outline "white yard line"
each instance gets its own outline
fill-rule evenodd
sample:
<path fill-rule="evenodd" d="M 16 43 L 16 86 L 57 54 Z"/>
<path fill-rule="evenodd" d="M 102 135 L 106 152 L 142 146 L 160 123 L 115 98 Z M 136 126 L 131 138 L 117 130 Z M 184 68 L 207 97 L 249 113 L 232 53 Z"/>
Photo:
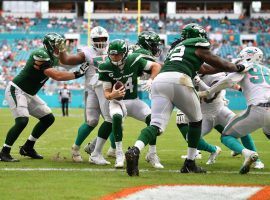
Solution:
<path fill-rule="evenodd" d="M 87 172 L 123 172 L 126 170 L 120 169 L 122 170 L 111 168 L 68 168 L 0 168 L 0 171 L 68 171 Z M 140 172 L 153 173 L 161 173 L 159 172 L 168 173 L 179 173 L 179 170 L 156 170 L 140 169 Z M 237 174 L 240 172 L 238 171 L 209 171 L 206 173 L 211 174 Z M 270 175 L 270 172 L 263 172 L 265 171 L 256 172 L 252 171 L 248 173 L 250 174 L 265 175 Z"/>

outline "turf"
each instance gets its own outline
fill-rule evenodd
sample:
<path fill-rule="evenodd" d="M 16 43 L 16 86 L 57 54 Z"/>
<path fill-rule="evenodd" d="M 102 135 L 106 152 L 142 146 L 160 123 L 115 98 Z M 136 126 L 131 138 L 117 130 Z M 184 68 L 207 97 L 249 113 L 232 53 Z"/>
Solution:
<path fill-rule="evenodd" d="M 20 163 L 8 163 L 0 162 L 0 173 L 1 185 L 0 189 L 1 199 L 51 199 L 55 200 L 60 199 L 98 199 L 107 194 L 116 192 L 124 188 L 143 185 L 170 184 L 215 184 L 238 185 L 269 185 L 270 181 L 269 177 L 270 171 L 269 165 L 270 161 L 269 154 L 269 142 L 260 129 L 252 134 L 256 144 L 261 159 L 266 165 L 265 170 L 256 170 L 252 169 L 250 174 L 244 175 L 240 175 L 238 172 L 243 161 L 243 157 L 231 157 L 230 152 L 219 140 L 220 135 L 214 131 L 206 137 L 207 141 L 221 147 L 223 151 L 214 165 L 209 166 L 205 164 L 209 154 L 203 151 L 203 159 L 197 161 L 197 163 L 208 170 L 208 174 L 181 174 L 178 172 L 184 161 L 179 157 L 186 153 L 187 145 L 178 131 L 175 125 L 175 112 L 173 115 L 165 133 L 157 139 L 158 153 L 165 168 L 164 170 L 154 170 L 144 159 L 147 149 L 141 154 L 140 163 L 141 172 L 139 177 L 128 177 L 124 170 L 115 170 L 113 167 L 114 159 L 108 159 L 113 164 L 109 166 L 96 166 L 88 163 L 88 155 L 81 150 L 85 162 L 79 164 L 71 162 L 70 153 L 70 149 L 77 133 L 77 129 L 83 121 L 83 109 L 70 109 L 71 117 L 62 117 L 59 109 L 52 110 L 56 116 L 56 120 L 54 124 L 40 139 L 36 145 L 36 150 L 45 157 L 43 160 L 34 160 L 22 157 L 18 154 L 19 146 L 22 145 L 29 135 L 33 127 L 37 121 L 33 118 L 31 118 L 27 127 L 20 136 L 14 145 L 12 151 L 13 156 L 20 159 Z M 124 149 L 133 145 L 140 131 L 144 127 L 144 123 L 129 118 L 124 121 Z M 13 119 L 8 109 L 0 109 L 0 142 L 4 142 L 7 130 L 13 125 Z M 97 133 L 97 129 L 95 129 L 83 144 L 83 148 L 89 141 L 95 137 Z M 104 149 L 104 155 L 109 147 L 108 142 Z M 25 171 L 11 170 L 12 169 L 25 169 Z M 29 170 L 38 168 L 44 171 Z M 59 171 L 64 169 L 68 171 Z"/>

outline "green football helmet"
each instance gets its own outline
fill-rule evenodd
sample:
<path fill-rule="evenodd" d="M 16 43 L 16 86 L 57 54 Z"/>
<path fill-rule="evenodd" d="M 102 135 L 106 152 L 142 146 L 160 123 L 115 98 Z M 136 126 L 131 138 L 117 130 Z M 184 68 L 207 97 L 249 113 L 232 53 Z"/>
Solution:
<path fill-rule="evenodd" d="M 121 39 L 115 39 L 109 43 L 108 54 L 110 61 L 113 65 L 119 66 L 123 66 L 127 57 L 128 53 L 128 47 L 127 42 Z M 120 54 L 122 55 L 121 59 L 117 61 L 113 61 L 111 57 L 111 55 L 117 55 Z"/>
<path fill-rule="evenodd" d="M 153 55 L 154 56 L 159 57 L 161 53 L 161 49 L 160 47 L 162 43 L 161 44 L 161 40 L 158 34 L 152 31 L 144 31 L 140 33 L 138 37 L 138 45 L 139 45 L 145 49 L 151 51 L 151 52 Z"/>
<path fill-rule="evenodd" d="M 50 56 L 53 56 L 55 51 L 56 45 L 58 43 L 62 40 L 63 42 L 65 39 L 65 38 L 59 34 L 55 33 L 49 33 L 45 35 L 43 39 L 43 44 L 45 49 L 46 49 Z"/>
<path fill-rule="evenodd" d="M 187 24 L 182 30 L 181 35 L 181 39 L 182 41 L 190 38 L 196 38 L 198 37 L 208 39 L 207 33 L 205 29 L 201 26 L 195 23 L 189 23 L 191 24 Z"/>

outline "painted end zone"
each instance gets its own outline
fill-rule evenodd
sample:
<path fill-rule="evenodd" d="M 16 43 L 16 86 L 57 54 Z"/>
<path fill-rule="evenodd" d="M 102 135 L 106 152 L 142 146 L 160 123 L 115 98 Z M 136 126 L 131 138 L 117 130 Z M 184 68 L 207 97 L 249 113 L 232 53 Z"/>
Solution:
<path fill-rule="evenodd" d="M 244 186 L 212 185 L 154 185 L 152 186 L 143 186 L 124 189 L 118 192 L 105 196 L 100 199 L 105 200 L 114 200 L 118 199 L 127 200 L 139 200 L 152 199 L 163 200 L 161 199 L 171 200 L 194 199 L 194 198 L 202 200 L 216 199 L 221 200 L 241 200 L 245 199 L 252 200 L 270 200 L 270 186 Z"/>

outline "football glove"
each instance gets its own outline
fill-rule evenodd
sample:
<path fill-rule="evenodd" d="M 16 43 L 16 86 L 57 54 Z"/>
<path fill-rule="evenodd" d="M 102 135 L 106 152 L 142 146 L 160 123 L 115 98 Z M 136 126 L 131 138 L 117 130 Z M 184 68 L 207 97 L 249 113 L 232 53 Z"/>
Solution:
<path fill-rule="evenodd" d="M 142 88 L 143 91 L 146 91 L 150 93 L 151 91 L 151 86 L 153 81 L 150 77 Z"/>
<path fill-rule="evenodd" d="M 55 42 L 55 46 L 59 49 L 59 52 L 62 52 L 66 50 L 66 42 L 64 38 L 59 39 L 61 38 L 57 39 Z"/>
<path fill-rule="evenodd" d="M 193 80 L 195 86 L 199 86 L 199 84 L 201 81 L 200 77 L 198 76 L 200 75 L 196 75 Z"/>
<path fill-rule="evenodd" d="M 74 72 L 75 78 L 76 79 L 81 77 L 85 74 L 89 67 L 90 67 L 88 62 L 83 62 L 85 63 L 82 63 L 79 70 Z"/>

